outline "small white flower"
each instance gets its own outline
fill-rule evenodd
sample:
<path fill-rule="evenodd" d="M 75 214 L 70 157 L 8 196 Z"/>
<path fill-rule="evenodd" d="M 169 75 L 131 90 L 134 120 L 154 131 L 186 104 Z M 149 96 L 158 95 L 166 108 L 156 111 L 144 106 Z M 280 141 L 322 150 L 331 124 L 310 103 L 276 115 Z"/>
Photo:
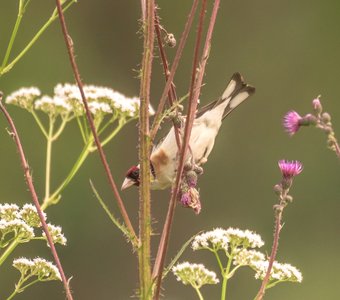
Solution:
<path fill-rule="evenodd" d="M 275 261 L 272 268 L 270 275 L 270 280 L 273 281 L 286 281 L 297 282 L 301 283 L 303 278 L 301 272 L 295 267 L 289 264 L 282 264 Z M 263 280 L 266 274 L 268 268 L 269 262 L 267 261 L 258 261 L 258 262 L 254 264 L 253 269 L 256 271 L 255 278 Z"/>
<path fill-rule="evenodd" d="M 8 104 L 13 104 L 28 110 L 31 110 L 33 107 L 33 103 L 35 99 L 41 95 L 41 93 L 39 89 L 35 87 L 31 87 L 29 88 L 22 88 L 14 92 L 8 96 L 7 95 L 6 102 Z"/>
<path fill-rule="evenodd" d="M 258 251 L 254 250 L 242 249 L 234 256 L 234 265 L 241 265 L 245 266 L 247 265 L 252 266 L 256 264 L 257 262 L 261 261 L 261 262 L 265 260 L 265 255 L 262 253 Z"/>
<path fill-rule="evenodd" d="M 96 116 L 96 115 L 111 114 L 112 114 L 112 110 L 108 104 L 106 103 L 96 102 L 92 101 L 94 102 L 89 102 L 88 106 L 91 113 Z"/>
<path fill-rule="evenodd" d="M 246 248 L 250 247 L 251 248 L 258 248 L 263 246 L 264 244 L 263 240 L 262 240 L 261 236 L 249 230 L 242 230 L 235 228 L 228 228 L 226 231 L 226 235 L 228 236 L 230 243 L 230 244 L 234 244 L 236 246 L 241 246 Z"/>
<path fill-rule="evenodd" d="M 0 221 L 0 232 L 4 235 L 8 234 L 6 233 L 14 232 L 16 236 L 20 239 L 20 242 L 26 242 L 30 240 L 35 236 L 33 228 L 28 225 L 23 221 L 18 219 L 9 221 L 1 220 Z"/>
<path fill-rule="evenodd" d="M 7 221 L 9 221 L 14 220 L 18 218 L 18 213 L 19 207 L 15 204 L 10 204 L 6 203 L 4 204 L 0 204 L 0 219 Z"/>
<path fill-rule="evenodd" d="M 179 264 L 172 268 L 172 270 L 178 281 L 180 281 L 185 285 L 189 284 L 198 289 L 206 284 L 217 284 L 219 281 L 214 272 L 207 270 L 203 264 L 192 264 L 188 262 L 184 262 Z"/>
<path fill-rule="evenodd" d="M 193 250 L 206 249 L 212 249 L 217 250 L 224 249 L 227 253 L 228 249 L 229 240 L 226 234 L 226 230 L 219 228 L 213 229 L 215 230 L 205 232 L 196 236 L 193 241 L 192 246 Z"/>
<path fill-rule="evenodd" d="M 52 280 L 60 280 L 61 282 L 61 277 L 58 268 L 50 262 L 44 259 L 38 257 L 33 260 L 34 266 L 33 268 L 32 266 L 32 274 L 36 275 L 39 279 L 43 281 Z"/>
<path fill-rule="evenodd" d="M 38 110 L 41 110 L 47 114 L 56 115 L 60 114 L 63 115 L 70 113 L 72 110 L 72 106 L 68 103 L 66 102 L 64 98 L 58 97 L 56 96 L 52 98 L 48 96 L 43 96 L 43 97 L 34 102 L 34 108 Z"/>
<path fill-rule="evenodd" d="M 56 266 L 52 263 L 42 258 L 38 257 L 32 260 L 25 258 L 21 258 L 15 259 L 13 262 L 13 266 L 21 272 L 25 277 L 28 276 L 33 276 L 31 275 L 37 276 L 40 281 L 59 280 L 61 280 L 61 277 L 59 271 Z"/>
<path fill-rule="evenodd" d="M 47 224 L 49 232 L 52 238 L 53 244 L 58 243 L 62 245 L 66 245 L 67 241 L 67 240 L 63 233 L 62 234 L 62 229 L 60 226 L 56 226 L 51 224 Z M 43 232 L 42 235 L 47 240 L 45 232 Z M 49 247 L 49 244 L 48 245 Z"/>
<path fill-rule="evenodd" d="M 31 269 L 34 265 L 33 261 L 23 257 L 19 258 L 18 258 L 13 261 L 13 266 L 21 272 L 21 273 L 25 275 L 27 272 L 31 270 Z"/>
<path fill-rule="evenodd" d="M 21 210 L 19 212 L 18 216 L 30 226 L 35 227 L 39 227 L 41 226 L 41 222 L 35 206 L 31 204 L 25 204 Z M 44 220 L 46 220 L 46 215 L 43 211 Z"/>

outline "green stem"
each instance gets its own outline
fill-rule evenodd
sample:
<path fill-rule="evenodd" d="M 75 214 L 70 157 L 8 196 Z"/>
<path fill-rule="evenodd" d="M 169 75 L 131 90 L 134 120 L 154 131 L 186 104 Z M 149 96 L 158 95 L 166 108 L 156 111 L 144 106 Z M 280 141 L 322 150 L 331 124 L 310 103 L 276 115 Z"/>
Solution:
<path fill-rule="evenodd" d="M 87 139 L 87 135 L 84 129 L 84 127 L 82 123 L 82 121 L 81 121 L 79 116 L 76 117 L 76 118 L 81 134 L 82 138 L 84 143 L 86 143 Z M 86 124 L 85 125 L 86 127 Z"/>
<path fill-rule="evenodd" d="M 193 286 L 200 300 L 204 300 L 203 296 L 200 291 L 198 287 Z"/>
<path fill-rule="evenodd" d="M 4 253 L 1 255 L 0 260 L 0 267 L 3 263 L 11 253 L 12 253 L 19 243 L 17 239 L 15 239 L 6 249 Z"/>
<path fill-rule="evenodd" d="M 34 280 L 26 285 L 22 287 L 22 284 L 29 279 L 30 276 L 26 278 L 21 278 L 16 286 L 14 291 L 13 292 L 6 300 L 10 300 L 14 298 L 15 295 L 22 292 L 27 288 L 40 281 L 39 279 Z"/>
<path fill-rule="evenodd" d="M 217 260 L 218 264 L 220 268 L 221 273 L 222 275 L 224 271 L 224 267 L 223 266 L 220 258 L 217 251 L 216 250 L 212 250 L 212 251 L 214 254 Z"/>
<path fill-rule="evenodd" d="M 231 254 L 228 260 L 228 262 L 224 272 L 222 274 L 223 278 L 222 287 L 221 296 L 221 300 L 225 300 L 226 299 L 227 285 L 229 277 L 228 275 L 229 275 L 230 270 L 233 256 Z"/>
<path fill-rule="evenodd" d="M 87 157 L 90 153 L 90 150 L 93 142 L 93 138 L 90 138 L 90 139 L 85 145 L 76 162 L 67 176 L 61 184 L 49 198 L 45 198 L 41 207 L 43 211 L 44 210 L 49 206 L 54 203 L 58 200 L 58 197 L 63 189 L 68 185 L 84 162 Z"/>
<path fill-rule="evenodd" d="M 124 120 L 126 119 L 120 119 L 118 125 L 110 135 L 104 139 L 101 143 L 103 147 L 115 137 L 125 124 L 129 122 L 129 121 L 133 119 L 131 119 L 127 121 Z M 93 147 L 91 147 L 90 152 L 97 150 L 97 147 L 95 146 Z"/>
<path fill-rule="evenodd" d="M 67 117 L 63 117 L 62 122 L 59 127 L 55 134 L 52 136 L 52 140 L 54 141 L 60 136 L 64 129 L 68 121 L 69 122 L 72 118 Z"/>
<path fill-rule="evenodd" d="M 48 199 L 50 195 L 50 190 L 51 170 L 51 159 L 52 153 L 53 133 L 55 119 L 54 118 L 50 116 L 49 119 L 49 130 L 47 139 L 46 156 L 46 163 L 45 182 L 45 199 Z"/>
<path fill-rule="evenodd" d="M 8 61 L 14 42 L 16 38 L 17 33 L 20 26 L 21 21 L 24 13 L 24 9 L 23 0 L 20 0 L 19 5 L 18 13 L 16 21 L 12 32 L 8 46 L 1 66 L 0 69 L 1 70 L 5 67 Z"/>
<path fill-rule="evenodd" d="M 36 113 L 32 108 L 29 112 L 32 114 L 40 129 L 45 137 L 48 138 L 48 134 L 45 128 L 40 119 Z"/>
<path fill-rule="evenodd" d="M 1 76 L 10 71 L 13 66 L 24 56 L 33 45 L 40 37 L 53 21 L 55 21 L 58 17 L 56 10 L 55 10 L 51 16 L 47 21 L 40 29 L 32 39 L 20 53 L 6 66 L 3 66 L 0 71 L 0 76 Z M 64 9 L 63 11 L 66 11 L 75 1 L 76 0 L 72 0 Z"/>

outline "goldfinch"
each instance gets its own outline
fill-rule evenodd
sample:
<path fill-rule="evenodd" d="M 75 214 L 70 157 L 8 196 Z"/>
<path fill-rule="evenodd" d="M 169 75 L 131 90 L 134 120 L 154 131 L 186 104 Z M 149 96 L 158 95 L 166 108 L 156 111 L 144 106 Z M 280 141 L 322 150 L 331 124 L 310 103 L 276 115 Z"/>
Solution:
<path fill-rule="evenodd" d="M 199 110 L 196 114 L 190 138 L 190 150 L 187 155 L 186 160 L 193 160 L 198 167 L 207 162 L 208 157 L 212 150 L 215 140 L 224 118 L 230 114 L 234 109 L 255 92 L 255 88 L 245 83 L 242 76 L 238 73 L 234 73 L 221 97 L 217 100 L 210 103 Z M 151 185 L 151 189 L 157 190 L 161 189 L 165 189 L 171 186 L 175 178 L 177 162 L 177 153 L 178 149 L 175 137 L 174 128 L 172 127 L 167 135 L 153 148 L 150 158 L 150 167 L 152 175 Z M 139 166 L 133 166 L 127 171 L 126 176 L 121 188 L 123 190 L 133 185 L 139 186 L 140 182 L 139 171 Z M 180 132 L 183 134 L 185 122 L 182 123 Z"/>

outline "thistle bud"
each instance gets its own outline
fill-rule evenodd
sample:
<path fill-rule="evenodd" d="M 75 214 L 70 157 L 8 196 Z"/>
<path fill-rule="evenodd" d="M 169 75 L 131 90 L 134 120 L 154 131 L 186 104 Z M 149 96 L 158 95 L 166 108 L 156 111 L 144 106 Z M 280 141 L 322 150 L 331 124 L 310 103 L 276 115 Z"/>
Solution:
<path fill-rule="evenodd" d="M 320 95 L 319 97 L 313 100 L 312 103 L 314 111 L 318 114 L 320 114 L 322 111 L 322 107 L 321 103 L 319 99 Z"/>
<path fill-rule="evenodd" d="M 165 42 L 167 45 L 168 46 L 172 48 L 174 48 L 176 45 L 176 40 L 174 36 L 174 34 L 170 33 L 168 33 L 165 37 Z"/>
<path fill-rule="evenodd" d="M 281 184 L 276 184 L 273 188 L 274 191 L 276 195 L 280 195 L 282 192 L 282 188 Z"/>
<path fill-rule="evenodd" d="M 331 117 L 329 113 L 325 112 L 326 113 L 323 113 L 321 117 L 322 117 L 322 121 L 325 123 L 329 123 L 331 121 Z"/>

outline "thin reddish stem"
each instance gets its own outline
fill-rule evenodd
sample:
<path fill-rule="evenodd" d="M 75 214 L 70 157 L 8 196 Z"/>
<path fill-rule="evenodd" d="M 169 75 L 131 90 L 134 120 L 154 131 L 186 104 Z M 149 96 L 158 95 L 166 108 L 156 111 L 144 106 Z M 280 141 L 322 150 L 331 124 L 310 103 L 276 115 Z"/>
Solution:
<path fill-rule="evenodd" d="M 61 5 L 60 0 L 56 0 L 56 4 L 59 18 L 63 34 L 69 57 L 73 72 L 79 89 L 85 110 L 87 119 L 95 141 L 101 161 L 103 165 L 109 183 L 117 201 L 118 206 L 126 226 L 130 233 L 133 245 L 136 246 L 138 245 L 138 239 L 134 230 L 131 222 L 123 202 L 121 198 L 114 180 L 108 163 L 96 130 L 92 116 L 89 110 L 88 105 L 85 94 L 83 88 L 83 84 L 81 80 L 78 67 L 75 58 L 73 44 L 72 40 L 68 32 L 64 16 Z"/>
<path fill-rule="evenodd" d="M 203 30 L 204 16 L 205 16 L 207 1 L 203 0 L 200 13 L 194 52 L 191 81 L 190 87 L 188 112 L 186 120 L 183 143 L 181 149 L 174 187 L 172 193 L 164 226 L 159 246 L 153 271 L 153 277 L 156 281 L 154 299 L 159 299 L 161 282 L 162 282 L 162 275 L 167 251 L 171 228 L 173 222 L 174 212 L 176 204 L 176 201 L 180 186 L 185 160 L 186 162 L 186 154 L 189 147 L 189 142 L 198 102 L 199 91 L 197 92 L 196 88 L 202 84 L 196 81 L 197 75 L 197 70 L 199 58 L 199 54 Z M 204 67 L 198 71 L 204 73 Z"/>
<path fill-rule="evenodd" d="M 157 13 L 157 9 L 155 9 L 155 30 L 157 38 L 158 46 L 161 58 L 165 79 L 167 81 L 169 77 L 169 66 L 165 51 L 162 43 L 161 32 L 159 21 L 159 17 Z M 177 97 L 175 87 L 173 82 L 172 81 L 171 86 L 171 87 L 168 93 L 168 99 L 170 107 L 172 107 L 177 99 Z M 179 150 L 181 146 L 181 145 L 179 129 L 174 120 L 173 119 L 173 124 L 175 135 L 176 141 L 178 148 Z M 176 111 L 177 113 L 177 108 Z"/>
<path fill-rule="evenodd" d="M 158 131 L 162 118 L 162 114 L 168 93 L 173 82 L 174 78 L 180 59 L 182 55 L 185 44 L 192 25 L 195 14 L 198 4 L 199 0 L 193 0 L 193 4 L 186 22 L 185 27 L 180 40 L 174 60 L 172 64 L 168 79 L 165 86 L 158 105 L 154 118 L 153 124 L 150 133 L 151 140 L 153 141 Z"/>
<path fill-rule="evenodd" d="M 276 214 L 274 237 L 274 239 L 272 249 L 270 257 L 267 271 L 265 276 L 263 280 L 259 291 L 255 299 L 258 300 L 262 300 L 265 294 L 266 287 L 270 278 L 270 274 L 277 254 L 278 249 L 279 239 L 281 229 L 281 225 L 282 215 L 283 210 L 282 210 Z"/>
<path fill-rule="evenodd" d="M 45 233 L 47 240 L 49 246 L 55 262 L 59 271 L 64 287 L 66 294 L 68 300 L 73 300 L 72 294 L 69 285 L 68 281 L 63 270 L 63 268 L 59 258 L 46 222 L 43 214 L 30 172 L 30 168 L 26 159 L 22 144 L 14 123 L 11 117 L 2 102 L 2 95 L 0 95 L 0 108 L 8 122 L 12 132 L 12 137 L 14 138 L 19 154 L 26 182 L 28 187 L 34 204 L 37 210 L 38 215 L 42 225 L 43 230 Z"/>

